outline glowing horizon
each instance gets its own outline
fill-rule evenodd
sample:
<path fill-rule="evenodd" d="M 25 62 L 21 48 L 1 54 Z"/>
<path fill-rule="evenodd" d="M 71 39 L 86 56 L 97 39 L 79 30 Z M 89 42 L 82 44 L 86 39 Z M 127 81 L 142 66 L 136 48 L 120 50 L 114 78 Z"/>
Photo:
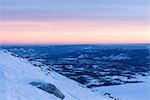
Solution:
<path fill-rule="evenodd" d="M 69 3 L 65 0 L 59 1 L 61 0 L 52 1 L 54 0 L 43 0 L 45 1 L 39 0 L 35 5 L 33 0 L 27 0 L 23 3 L 16 0 L 7 0 L 2 2 L 2 6 L 3 6 L 0 10 L 2 12 L 0 18 L 0 44 L 107 44 L 138 43 L 150 43 L 150 27 L 148 17 L 147 6 L 145 7 L 147 1 L 143 2 L 140 0 L 136 3 L 132 2 L 129 0 L 121 2 L 117 0 L 114 2 L 109 1 L 109 3 L 104 0 L 99 1 L 97 0 L 93 0 L 96 2 L 91 2 L 90 0 L 86 3 L 79 1 L 81 0 L 74 1 L 74 3 Z M 106 3 L 110 6 L 105 6 Z M 50 4 L 53 7 L 49 7 Z M 67 9 L 71 8 L 75 10 Z M 70 4 L 70 6 L 67 5 Z M 124 12 L 121 11 L 124 10 Z M 77 8 L 82 8 L 80 9 Z M 103 8 L 101 9 L 98 8 Z"/>

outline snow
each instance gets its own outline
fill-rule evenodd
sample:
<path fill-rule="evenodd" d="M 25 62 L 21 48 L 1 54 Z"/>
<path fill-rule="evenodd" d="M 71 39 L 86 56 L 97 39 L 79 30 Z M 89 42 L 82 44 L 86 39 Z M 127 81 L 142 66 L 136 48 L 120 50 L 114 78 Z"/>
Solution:
<path fill-rule="evenodd" d="M 39 81 L 48 83 L 53 84 L 65 95 L 65 99 L 63 100 L 111 100 L 108 98 L 103 96 L 98 93 L 91 92 L 91 90 L 83 87 L 78 83 L 63 76 L 55 72 L 54 71 L 49 74 L 45 74 L 40 68 L 36 67 L 35 67 L 29 62 L 25 59 L 20 58 L 12 56 L 11 53 L 8 52 L 3 50 L 0 50 L 0 85 L 1 83 L 0 90 L 0 99 L 3 100 L 60 100 L 60 99 L 51 94 L 50 94 L 31 85 L 29 83 L 33 81 Z"/>
<path fill-rule="evenodd" d="M 89 56 L 86 54 L 81 54 L 81 55 L 77 57 L 81 59 L 83 58 L 87 58 Z"/>
<path fill-rule="evenodd" d="M 107 60 L 124 60 L 129 59 L 131 58 L 123 54 L 116 55 L 116 56 L 112 54 L 113 55 L 111 55 L 107 57 L 105 56 L 100 59 Z"/>
<path fill-rule="evenodd" d="M 83 54 L 78 57 L 79 58 L 84 58 L 84 55 Z"/>
<path fill-rule="evenodd" d="M 99 92 L 100 90 L 100 94 L 103 90 L 104 93 L 109 93 L 113 96 L 119 98 L 121 100 L 150 100 L 150 76 L 145 76 L 147 77 L 139 77 L 138 81 L 139 80 L 144 81 L 143 83 L 136 83 L 121 85 L 117 85 L 113 86 L 103 87 L 93 88 L 94 91 Z"/>
<path fill-rule="evenodd" d="M 77 60 L 77 58 L 63 58 L 63 60 Z"/>

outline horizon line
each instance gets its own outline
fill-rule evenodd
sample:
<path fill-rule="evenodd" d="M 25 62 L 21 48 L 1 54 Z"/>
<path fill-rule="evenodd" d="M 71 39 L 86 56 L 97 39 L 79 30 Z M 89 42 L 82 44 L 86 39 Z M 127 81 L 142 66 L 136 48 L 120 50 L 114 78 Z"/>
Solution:
<path fill-rule="evenodd" d="M 46 43 L 39 43 L 35 44 L 37 43 L 31 43 L 33 44 L 29 43 L 31 44 L 26 43 L 16 44 L 18 43 L 14 44 L 9 43 L 11 44 L 0 44 L 0 46 L 9 46 L 13 45 L 11 46 L 16 45 L 16 46 L 19 45 L 17 46 L 24 45 L 28 45 L 26 46 L 30 45 L 28 46 L 32 45 L 30 46 L 35 45 L 150 45 L 150 43 L 68 43 L 56 44 L 48 43 L 50 44 Z"/>

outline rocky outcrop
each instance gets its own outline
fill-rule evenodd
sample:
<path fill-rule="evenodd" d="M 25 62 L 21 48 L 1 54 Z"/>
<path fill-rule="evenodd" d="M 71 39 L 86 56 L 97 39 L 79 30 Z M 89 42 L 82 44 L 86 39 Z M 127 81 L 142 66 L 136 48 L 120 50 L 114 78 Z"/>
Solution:
<path fill-rule="evenodd" d="M 28 84 L 30 84 L 37 87 L 38 88 L 49 93 L 54 95 L 59 98 L 61 98 L 61 100 L 63 100 L 65 97 L 63 93 L 61 93 L 61 91 L 57 88 L 55 88 L 57 87 L 52 84 L 41 82 L 31 82 Z"/>

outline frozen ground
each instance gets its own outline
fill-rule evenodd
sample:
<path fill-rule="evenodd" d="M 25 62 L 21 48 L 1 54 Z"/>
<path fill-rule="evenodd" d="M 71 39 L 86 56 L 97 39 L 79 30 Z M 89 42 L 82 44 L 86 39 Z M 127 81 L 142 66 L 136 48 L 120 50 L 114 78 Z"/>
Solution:
<path fill-rule="evenodd" d="M 108 46 L 108 48 L 104 49 L 105 47 L 98 46 L 84 49 L 84 48 L 89 46 L 78 46 L 48 46 L 44 47 L 38 46 L 37 47 L 31 46 L 12 47 L 4 48 L 13 53 L 7 53 L 8 57 L 1 56 L 0 63 L 0 78 L 5 77 L 7 79 L 11 78 L 11 74 L 16 76 L 14 79 L 18 81 L 12 86 L 14 80 L 7 81 L 7 80 L 1 80 L 2 87 L 0 87 L 0 92 L 4 94 L 2 97 L 6 97 L 8 98 L 3 100 L 9 100 L 8 97 L 12 97 L 16 93 L 17 100 L 19 99 L 17 95 L 21 95 L 20 99 L 23 100 L 22 97 L 25 96 L 24 99 L 27 100 L 29 94 L 26 89 L 33 89 L 29 91 L 31 95 L 30 99 L 33 100 L 38 99 L 38 100 L 50 98 L 50 100 L 57 99 L 54 95 L 48 94 L 32 86 L 28 87 L 29 85 L 28 83 L 32 81 L 41 81 L 47 83 L 55 84 L 57 88 L 61 90 L 65 96 L 65 100 L 108 100 L 106 97 L 112 98 L 112 100 L 150 100 L 149 96 L 150 94 L 149 82 L 150 70 L 150 63 L 149 61 L 150 57 L 149 53 L 149 49 L 147 49 L 147 45 L 143 47 L 142 45 L 128 47 L 124 46 L 118 47 L 114 47 Z M 22 77 L 24 74 L 30 78 L 26 78 L 21 82 L 17 79 L 18 76 Z M 86 86 L 95 91 L 94 95 L 89 89 L 85 88 Z M 25 58 L 25 59 L 17 58 L 17 56 Z M 17 70 L 12 70 L 12 68 L 17 68 Z M 49 77 L 49 79 L 42 78 L 44 77 Z M 16 62 L 20 64 L 15 65 Z M 106 59 L 100 59 L 104 57 Z M 6 65 L 8 67 L 2 67 Z M 52 72 L 49 70 L 55 70 Z M 36 74 L 30 74 L 34 72 Z M 50 97 L 45 96 L 46 94 Z M 19 83 L 21 84 L 19 88 Z M 66 77 L 71 78 L 67 79 Z M 71 79 L 76 81 L 69 80 Z M 14 60 L 18 59 L 18 61 Z M 30 66 L 29 68 L 26 66 Z M 9 73 L 5 74 L 2 73 Z M 6 89 L 2 88 L 5 87 Z M 47 73 L 50 72 L 50 74 Z"/>
<path fill-rule="evenodd" d="M 100 94 L 103 90 L 104 93 L 109 93 L 113 96 L 119 98 L 121 100 L 150 100 L 150 77 L 148 76 L 144 77 L 140 77 L 138 78 L 141 82 L 141 80 L 145 82 L 141 83 L 136 83 L 121 85 L 110 86 L 104 87 L 93 88 L 93 90 L 96 92 L 100 92 Z"/>
<path fill-rule="evenodd" d="M 63 100 L 111 100 L 103 96 L 98 93 L 91 92 L 91 90 L 84 88 L 79 84 L 78 83 L 63 76 L 55 72 L 51 72 L 51 73 L 46 75 L 44 72 L 42 72 L 40 68 L 35 67 L 28 62 L 27 60 L 20 58 L 12 56 L 11 53 L 5 52 L 2 50 L 0 50 L 0 94 L 0 99 L 3 100 L 61 100 L 59 99 L 53 95 L 43 91 L 35 87 L 30 85 L 29 83 L 33 81 L 37 81 L 49 83 L 53 84 L 65 95 L 65 99 Z"/>
<path fill-rule="evenodd" d="M 43 66 L 44 70 L 45 68 L 46 70 L 48 66 L 51 70 L 52 69 L 58 73 L 78 82 L 87 87 L 90 88 L 106 86 L 119 85 L 131 83 L 140 83 L 140 79 L 138 82 L 136 79 L 137 74 L 140 75 L 144 76 L 148 76 L 150 71 L 150 60 L 149 62 L 150 57 L 149 48 L 148 50 L 149 44 L 138 44 L 128 45 L 122 44 L 120 45 L 56 45 L 52 46 L 52 45 L 43 46 L 41 45 L 34 46 L 34 45 L 27 46 L 21 45 L 23 46 L 3 46 L 1 47 L 11 52 L 16 55 L 27 59 L 35 66 L 39 67 Z"/>

